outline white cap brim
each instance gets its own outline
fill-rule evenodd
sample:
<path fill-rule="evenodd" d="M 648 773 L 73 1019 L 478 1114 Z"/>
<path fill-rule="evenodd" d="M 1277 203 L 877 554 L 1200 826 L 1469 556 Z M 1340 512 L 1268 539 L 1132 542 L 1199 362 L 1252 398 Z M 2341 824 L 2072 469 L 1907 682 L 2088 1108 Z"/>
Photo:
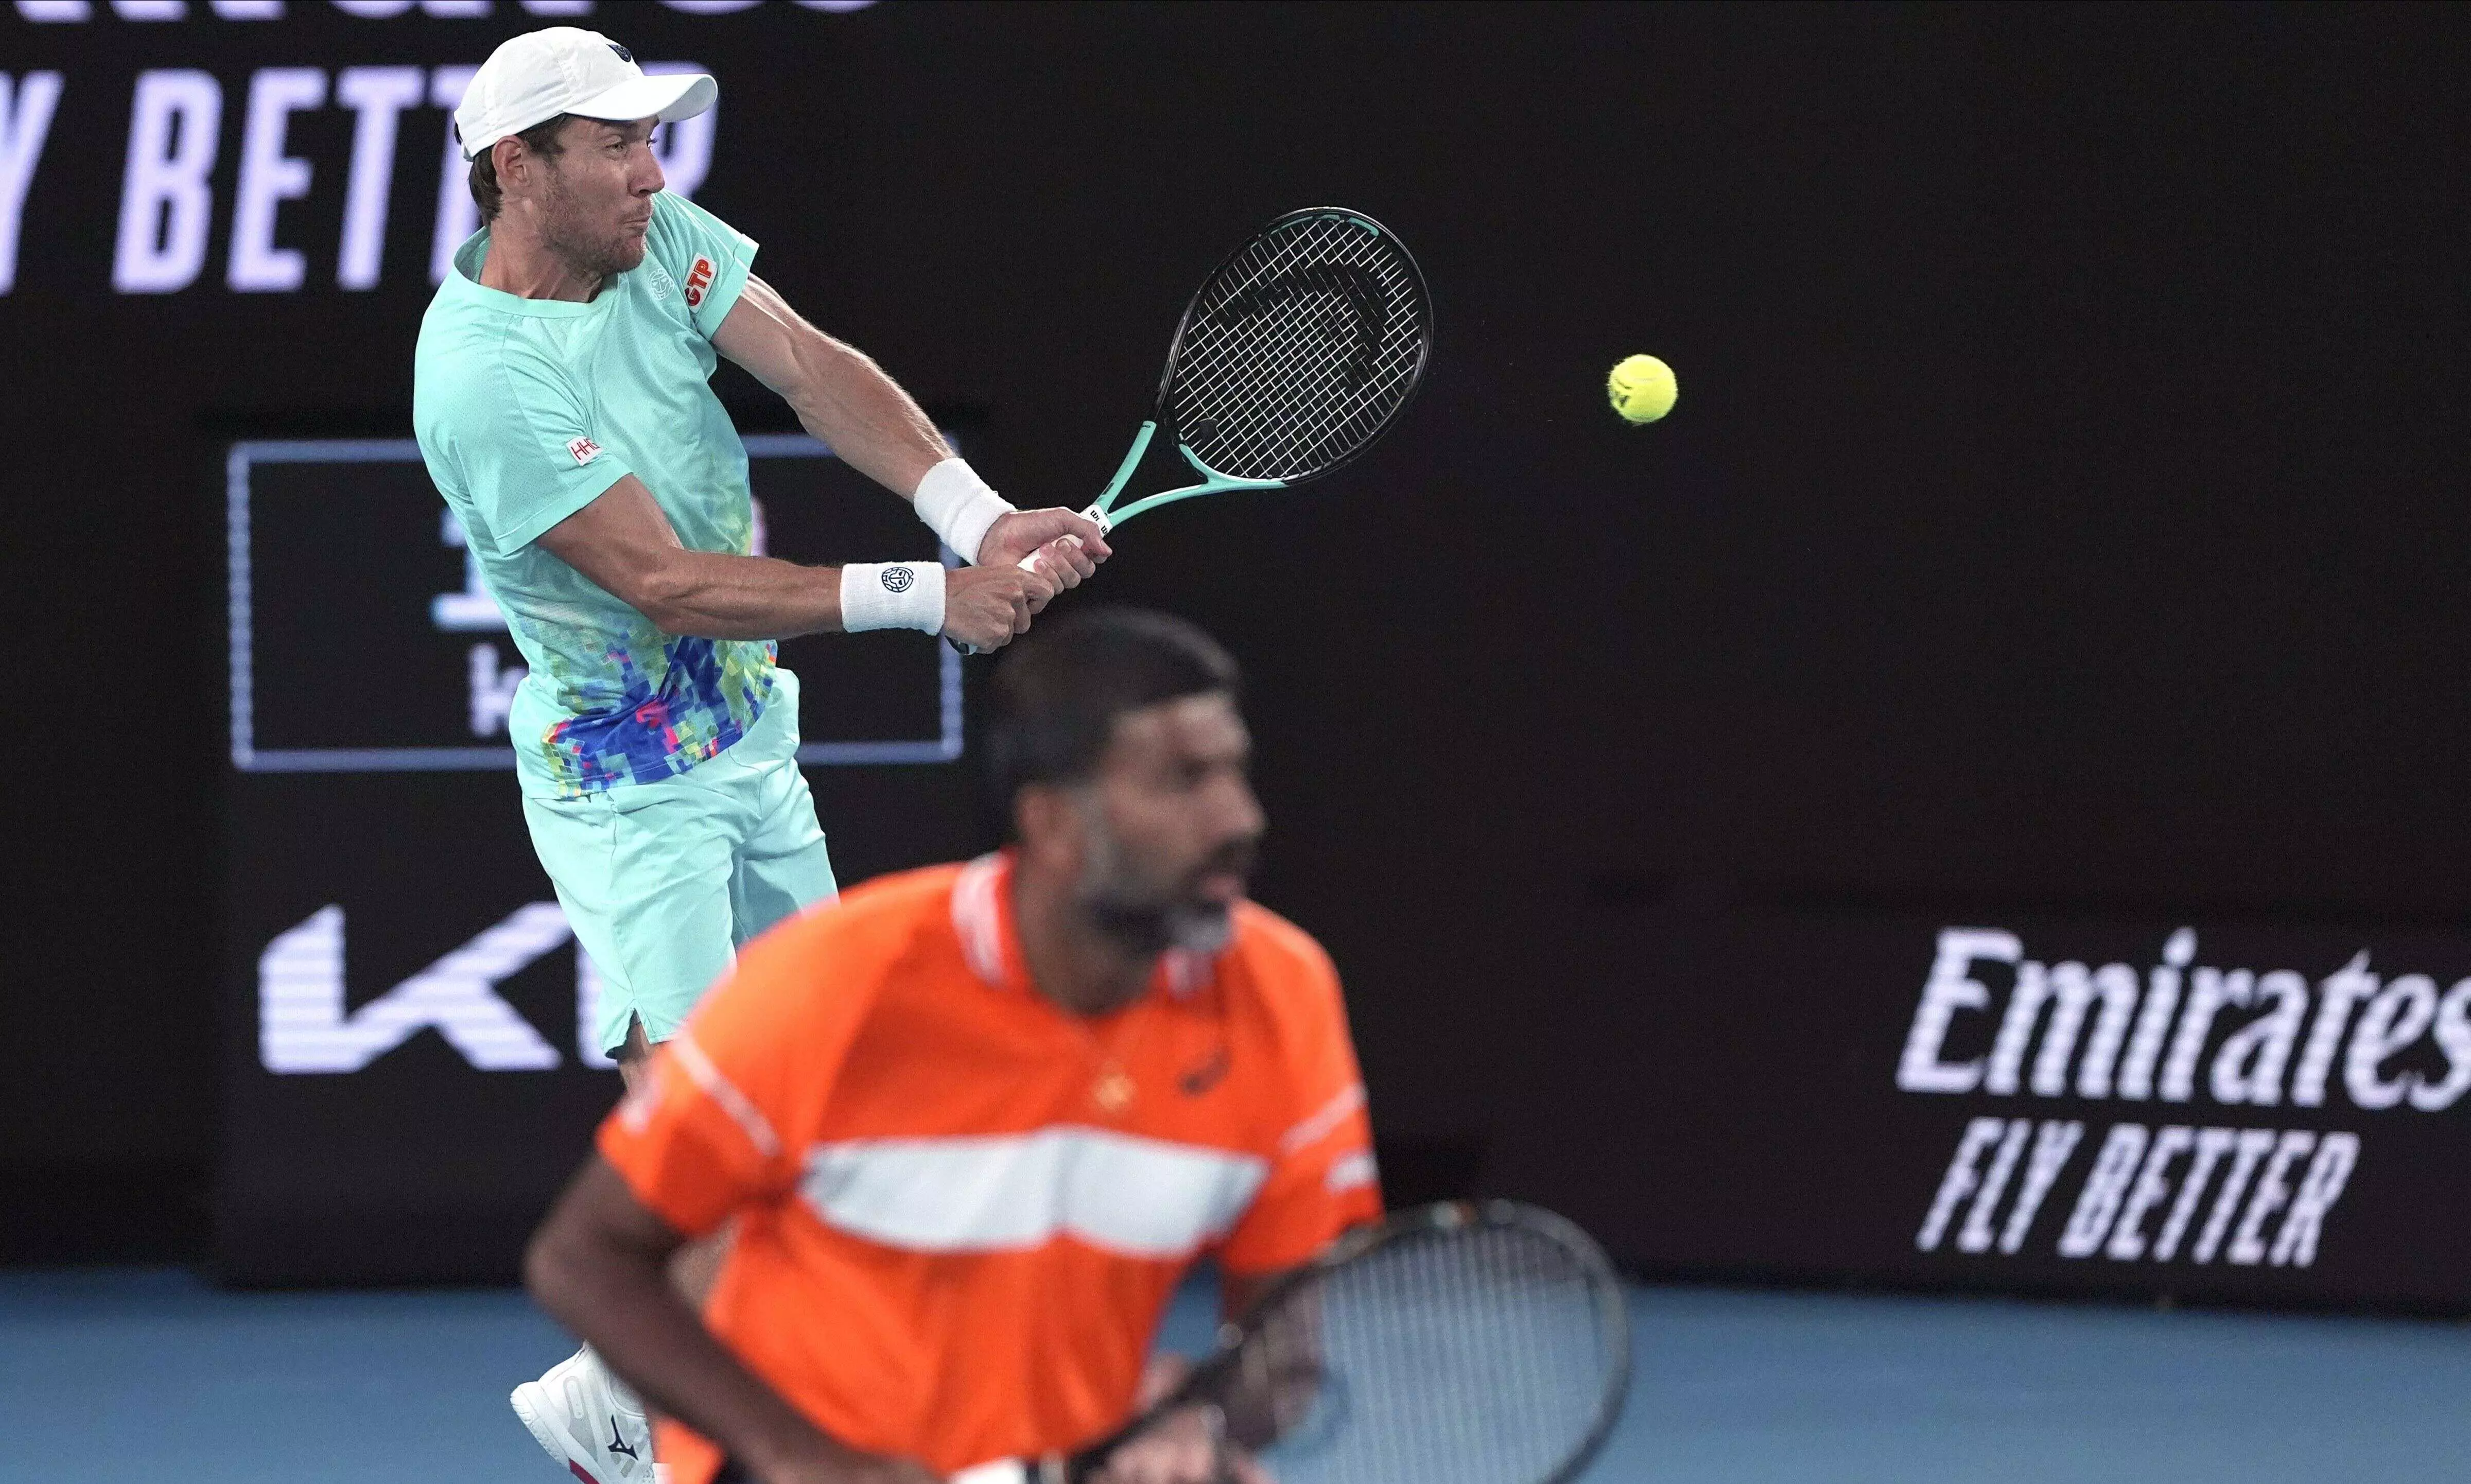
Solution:
<path fill-rule="evenodd" d="M 563 111 L 597 120 L 625 122 L 654 117 L 663 122 L 672 122 L 703 113 L 717 102 L 718 83 L 710 74 L 653 74 L 630 79 L 593 97 L 571 105 Z"/>

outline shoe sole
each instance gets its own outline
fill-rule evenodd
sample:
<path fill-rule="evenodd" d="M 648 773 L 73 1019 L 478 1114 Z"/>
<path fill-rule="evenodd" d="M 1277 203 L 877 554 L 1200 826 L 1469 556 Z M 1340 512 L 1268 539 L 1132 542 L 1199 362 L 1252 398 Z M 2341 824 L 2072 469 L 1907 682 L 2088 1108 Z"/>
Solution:
<path fill-rule="evenodd" d="M 538 1381 L 521 1383 L 509 1396 L 509 1404 L 541 1448 L 555 1461 L 562 1463 L 583 1484 L 603 1484 L 575 1460 L 553 1430 L 543 1420 L 526 1394 L 541 1390 Z"/>

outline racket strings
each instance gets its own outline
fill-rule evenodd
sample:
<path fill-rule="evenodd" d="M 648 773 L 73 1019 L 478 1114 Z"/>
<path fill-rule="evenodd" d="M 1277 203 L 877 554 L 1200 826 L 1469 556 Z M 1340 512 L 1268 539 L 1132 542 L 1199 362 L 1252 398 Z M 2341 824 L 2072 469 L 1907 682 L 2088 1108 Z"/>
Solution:
<path fill-rule="evenodd" d="M 1393 327 L 1413 332 L 1412 285 L 1378 239 L 1351 224 L 1320 223 L 1318 231 L 1289 233 L 1291 240 L 1251 254 L 1251 272 L 1221 287 L 1214 312 L 1206 319 L 1190 381 L 1191 402 L 1202 418 L 1218 411 L 1218 459 L 1289 470 L 1335 460 L 1378 429 L 1413 376 L 1421 334 L 1385 334 Z M 1352 294 L 1333 291 L 1333 283 L 1353 288 Z"/>
<path fill-rule="evenodd" d="M 1308 218 L 1261 236 L 1223 267 L 1196 299 L 1169 383 L 1168 400 L 1181 437 L 1212 467 L 1241 478 L 1297 479 L 1342 460 L 1374 437 L 1411 394 L 1423 360 L 1428 316 L 1419 280 L 1393 240 L 1343 215 Z"/>
<path fill-rule="evenodd" d="M 1610 1280 L 1552 1239 L 1514 1226 L 1405 1239 L 1335 1270 L 1325 1283 L 1296 1293 L 1256 1334 L 1262 1360 L 1230 1373 L 1229 1437 L 1256 1451 L 1279 1484 L 1541 1484 L 1555 1475 L 1597 1426 L 1618 1366 L 1619 1326 L 1606 1314 Z M 1275 1418 L 1274 1440 L 1261 1427 Z"/>

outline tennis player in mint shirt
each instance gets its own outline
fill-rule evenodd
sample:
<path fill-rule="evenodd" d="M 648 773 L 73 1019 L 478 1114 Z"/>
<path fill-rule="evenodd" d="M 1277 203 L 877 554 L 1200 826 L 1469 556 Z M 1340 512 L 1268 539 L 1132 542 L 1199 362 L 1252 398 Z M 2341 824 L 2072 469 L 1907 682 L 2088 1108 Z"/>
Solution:
<path fill-rule="evenodd" d="M 414 425 L 429 473 L 459 520 L 528 668 L 509 718 L 529 831 L 568 917 L 603 977 L 601 1037 L 631 1086 L 650 1047 L 668 1039 L 742 943 L 836 889 L 810 792 L 796 766 L 798 681 L 775 662 L 775 640 L 800 634 L 905 626 L 987 650 L 1020 634 L 1055 593 L 1090 576 L 1109 553 L 1098 526 L 1068 509 L 1015 510 L 950 451 L 913 401 L 868 358 L 808 323 L 750 270 L 758 245 L 700 207 L 666 192 L 650 145 L 657 125 L 710 108 L 718 89 L 709 76 L 646 76 L 624 47 L 592 31 L 557 26 L 507 40 L 476 74 L 455 115 L 483 228 L 461 247 L 423 322 L 415 357 Z M 900 497 L 970 566 L 898 561 L 812 568 L 751 555 L 752 510 L 744 448 L 708 382 L 725 356 L 787 399 L 810 433 Z M 553 1459 L 595 1484 L 649 1482 L 654 1465 L 641 1408 L 587 1350 L 514 1391 L 514 1407 Z"/>

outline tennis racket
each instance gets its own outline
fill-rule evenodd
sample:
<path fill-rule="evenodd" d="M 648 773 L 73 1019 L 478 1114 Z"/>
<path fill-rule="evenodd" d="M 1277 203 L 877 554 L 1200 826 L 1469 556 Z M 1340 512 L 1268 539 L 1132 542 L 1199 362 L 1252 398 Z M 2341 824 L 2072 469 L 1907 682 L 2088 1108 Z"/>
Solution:
<path fill-rule="evenodd" d="M 1103 530 L 1170 503 L 1229 490 L 1287 488 L 1328 475 L 1360 456 L 1400 417 L 1421 385 L 1432 344 L 1432 306 L 1422 271 L 1399 237 L 1360 211 L 1315 206 L 1278 217 L 1216 266 L 1187 305 L 1171 343 L 1151 417 L 1141 425 L 1123 460 L 1098 499 L 1082 512 Z M 1119 504 L 1162 429 L 1197 480 Z"/>
<path fill-rule="evenodd" d="M 1306 1484 L 1562 1484 L 1585 1468 L 1612 1431 L 1627 1395 L 1631 1353 L 1623 1293 L 1603 1251 L 1570 1221 L 1511 1201 L 1424 1206 L 1357 1232 L 1263 1295 L 1174 1392 L 1118 1432 L 1068 1457 L 983 1465 L 956 1476 L 953 1484 L 1081 1484 L 1097 1476 L 1118 1451 L 1169 1428 L 1188 1441 L 1199 1430 L 1223 1480 Z"/>

